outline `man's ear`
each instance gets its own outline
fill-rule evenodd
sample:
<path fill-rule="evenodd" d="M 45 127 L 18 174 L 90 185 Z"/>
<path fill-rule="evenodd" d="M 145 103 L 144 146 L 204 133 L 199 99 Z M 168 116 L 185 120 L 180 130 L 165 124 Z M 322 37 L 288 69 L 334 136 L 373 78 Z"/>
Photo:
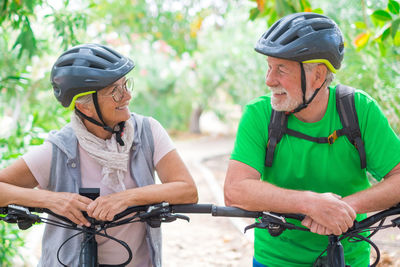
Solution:
<path fill-rule="evenodd" d="M 314 70 L 315 70 L 314 88 L 320 88 L 323 84 L 326 78 L 327 74 L 327 68 L 325 64 L 320 64 L 316 66 Z"/>
<path fill-rule="evenodd" d="M 75 103 L 76 108 L 84 114 L 89 117 L 92 117 L 94 115 L 93 112 L 93 108 L 91 108 L 91 105 L 86 103 L 85 104 L 76 102 Z"/>

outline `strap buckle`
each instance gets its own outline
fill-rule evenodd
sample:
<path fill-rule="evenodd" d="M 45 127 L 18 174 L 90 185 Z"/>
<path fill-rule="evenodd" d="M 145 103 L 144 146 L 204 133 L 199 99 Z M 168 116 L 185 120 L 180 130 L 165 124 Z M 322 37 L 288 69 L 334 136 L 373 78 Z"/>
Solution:
<path fill-rule="evenodd" d="M 338 137 L 336 129 L 331 135 L 329 135 L 327 139 L 328 139 L 328 143 L 331 145 L 335 142 Z"/>

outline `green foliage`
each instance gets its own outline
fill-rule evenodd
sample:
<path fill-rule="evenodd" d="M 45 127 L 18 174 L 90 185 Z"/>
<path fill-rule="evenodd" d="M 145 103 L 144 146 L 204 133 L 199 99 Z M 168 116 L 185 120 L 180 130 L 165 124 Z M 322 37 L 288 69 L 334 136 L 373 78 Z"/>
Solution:
<path fill-rule="evenodd" d="M 213 28 L 202 31 L 199 35 L 199 50 L 195 52 L 192 59 L 191 68 L 186 68 L 184 77 L 180 82 L 180 86 L 184 86 L 192 92 L 191 100 L 194 106 L 199 106 L 205 110 L 214 110 L 221 118 L 225 117 L 223 105 L 229 105 L 238 104 L 243 105 L 256 96 L 264 93 L 265 88 L 264 83 L 264 76 L 266 69 L 266 64 L 264 58 L 255 52 L 253 48 L 256 40 L 260 36 L 265 24 L 261 22 L 248 23 L 246 16 L 239 7 L 233 7 L 225 17 L 223 27 L 217 29 Z"/>
<path fill-rule="evenodd" d="M 54 13 L 46 15 L 45 17 L 51 20 L 53 24 L 58 37 L 61 41 L 61 47 L 65 50 L 71 45 L 75 45 L 80 44 L 76 33 L 80 29 L 86 29 L 87 25 L 87 14 L 84 12 L 78 12 L 74 11 L 74 12 L 67 10 L 65 6 L 62 10 L 54 10 Z"/>
<path fill-rule="evenodd" d="M 272 25 L 275 21 L 284 16 L 292 13 L 301 12 L 307 12 L 312 11 L 316 13 L 320 13 L 323 11 L 320 9 L 312 9 L 309 0 L 274 0 L 270 1 L 266 0 L 251 0 L 249 1 L 256 2 L 257 6 L 250 9 L 250 14 L 249 19 L 254 20 L 258 18 L 266 18 L 268 25 Z"/>
<path fill-rule="evenodd" d="M 37 48 L 36 45 L 36 40 L 33 32 L 31 27 L 30 18 L 34 16 L 34 7 L 42 5 L 42 0 L 32 0 L 28 1 L 12 0 L 2 0 L 2 8 L 0 12 L 0 26 L 5 27 L 10 26 L 18 35 L 12 49 L 19 49 L 18 57 L 20 58 L 25 50 L 31 58 L 35 53 Z"/>
<path fill-rule="evenodd" d="M 376 10 L 372 13 L 370 17 L 374 27 L 367 28 L 368 31 L 371 31 L 375 38 L 370 41 L 375 42 L 380 46 L 381 55 L 385 55 L 388 49 L 393 45 L 399 47 L 400 47 L 400 34 L 399 30 L 400 18 L 400 5 L 398 1 L 394 0 L 389 0 L 386 9 L 380 9 Z"/>
<path fill-rule="evenodd" d="M 206 7 L 198 4 L 198 1 L 192 0 L 185 1 L 171 0 L 166 1 L 158 0 L 143 1 L 137 0 L 133 1 L 129 0 L 92 0 L 93 11 L 96 15 L 95 19 L 97 23 L 103 20 L 106 27 L 106 32 L 118 32 L 120 36 L 125 36 L 125 41 L 129 43 L 137 39 L 137 35 L 152 42 L 162 40 L 174 49 L 178 55 L 185 53 L 191 53 L 197 49 L 197 35 L 201 28 L 204 20 L 208 17 L 215 14 L 219 15 L 225 13 L 225 8 L 212 4 Z"/>
<path fill-rule="evenodd" d="M 133 96 L 131 103 L 131 110 L 138 113 L 152 116 L 161 122 L 163 126 L 169 129 L 187 130 L 187 123 L 191 111 L 190 92 L 184 88 L 178 88 L 176 85 L 182 74 L 182 70 L 186 64 L 185 60 L 177 60 L 176 56 L 176 51 L 164 41 L 159 41 L 152 43 L 144 40 L 135 42 L 131 49 L 131 56 L 135 61 L 137 65 L 130 75 L 134 76 L 135 86 Z"/>
<path fill-rule="evenodd" d="M 18 252 L 17 248 L 24 245 L 24 240 L 20 237 L 19 233 L 19 229 L 16 227 L 11 227 L 5 223 L 1 221 L 0 224 L 0 267 L 12 266 L 14 257 L 18 256 Z"/>

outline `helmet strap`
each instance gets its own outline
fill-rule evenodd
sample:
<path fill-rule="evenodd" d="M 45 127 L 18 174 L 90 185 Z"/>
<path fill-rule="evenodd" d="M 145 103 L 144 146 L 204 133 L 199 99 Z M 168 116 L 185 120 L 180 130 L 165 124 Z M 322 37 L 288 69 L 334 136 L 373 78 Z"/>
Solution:
<path fill-rule="evenodd" d="M 90 117 L 89 117 L 75 107 L 75 109 L 77 113 L 81 118 L 85 119 L 94 124 L 101 127 L 105 130 L 112 133 L 112 134 L 116 133 L 116 141 L 122 146 L 124 146 L 124 142 L 122 139 L 123 134 L 125 127 L 125 121 L 118 123 L 119 129 L 116 131 L 114 130 L 104 122 L 98 103 L 97 92 L 96 92 L 92 94 L 92 97 L 96 111 L 101 122 L 101 123 Z"/>
<path fill-rule="evenodd" d="M 303 97 L 303 103 L 298 106 L 297 108 L 290 112 L 288 113 L 296 113 L 302 110 L 307 107 L 311 103 L 326 81 L 326 78 L 320 87 L 316 89 L 311 97 L 307 100 L 306 99 L 306 79 L 304 67 L 302 62 L 298 62 L 300 63 L 301 73 L 301 86 Z"/>

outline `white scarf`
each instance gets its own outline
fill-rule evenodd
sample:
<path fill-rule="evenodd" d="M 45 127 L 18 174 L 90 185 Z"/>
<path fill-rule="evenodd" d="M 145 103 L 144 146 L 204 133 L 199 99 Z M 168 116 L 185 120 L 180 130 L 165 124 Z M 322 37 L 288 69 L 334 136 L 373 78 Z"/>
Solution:
<path fill-rule="evenodd" d="M 122 139 L 126 145 L 122 146 L 119 145 L 116 140 L 116 134 L 112 134 L 112 138 L 104 140 L 89 132 L 78 115 L 77 116 L 74 111 L 71 120 L 71 125 L 77 137 L 79 144 L 84 150 L 88 152 L 89 156 L 102 166 L 102 178 L 101 183 L 116 192 L 126 190 L 123 180 L 128 170 L 129 153 L 134 137 L 134 129 L 130 120 L 127 120 L 125 124 L 125 130 Z"/>

